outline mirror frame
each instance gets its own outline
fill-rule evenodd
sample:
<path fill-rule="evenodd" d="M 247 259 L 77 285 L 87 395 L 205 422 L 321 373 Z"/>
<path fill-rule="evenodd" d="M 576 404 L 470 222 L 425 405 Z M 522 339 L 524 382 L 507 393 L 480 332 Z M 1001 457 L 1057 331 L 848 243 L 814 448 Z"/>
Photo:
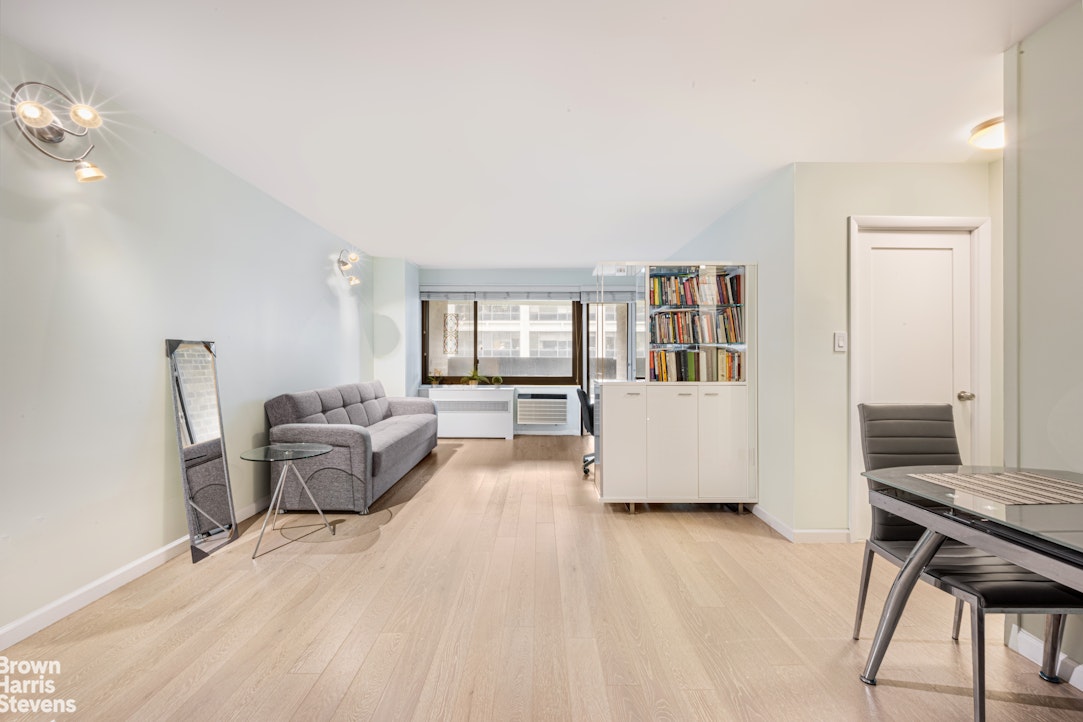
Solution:
<path fill-rule="evenodd" d="M 192 558 L 193 563 L 203 560 L 213 552 L 237 539 L 239 535 L 227 460 L 218 383 L 215 346 L 214 342 L 171 339 L 165 341 L 167 356 L 179 461 Z M 198 444 L 194 443 L 185 444 L 185 437 L 191 438 L 191 433 L 184 433 L 189 419 L 182 396 L 181 377 L 175 354 L 179 347 L 186 346 L 201 346 L 209 353 L 211 361 L 210 373 L 214 383 L 214 395 L 219 431 L 223 484 L 225 488 L 229 515 L 228 523 L 221 522 L 199 507 L 194 501 L 184 452 Z M 210 532 L 203 532 L 199 521 L 201 517 L 209 520 L 216 526 Z"/>

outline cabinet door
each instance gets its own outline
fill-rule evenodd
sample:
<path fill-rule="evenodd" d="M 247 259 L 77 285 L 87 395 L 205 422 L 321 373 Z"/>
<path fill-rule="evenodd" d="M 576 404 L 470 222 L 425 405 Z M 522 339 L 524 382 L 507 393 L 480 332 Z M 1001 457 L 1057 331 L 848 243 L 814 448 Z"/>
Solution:
<path fill-rule="evenodd" d="M 647 436 L 646 413 L 646 388 L 623 385 L 603 385 L 601 396 L 600 457 L 597 463 L 598 467 L 601 500 L 645 500 L 647 491 L 646 472 L 646 440 Z"/>
<path fill-rule="evenodd" d="M 698 402 L 696 385 L 653 386 L 647 389 L 647 486 L 648 498 L 662 501 L 693 500 L 698 497 Z"/>
<path fill-rule="evenodd" d="M 700 498 L 738 501 L 751 500 L 748 440 L 748 390 L 746 385 L 734 386 L 702 386 L 699 391 L 699 445 L 700 451 L 699 492 Z"/>

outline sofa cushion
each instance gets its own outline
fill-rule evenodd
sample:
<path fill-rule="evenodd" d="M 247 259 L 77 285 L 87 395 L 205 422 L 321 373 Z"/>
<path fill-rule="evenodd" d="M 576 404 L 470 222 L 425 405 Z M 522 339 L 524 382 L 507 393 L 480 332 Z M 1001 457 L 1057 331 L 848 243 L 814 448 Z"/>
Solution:
<path fill-rule="evenodd" d="M 281 395 L 265 403 L 265 410 L 271 427 L 289 423 L 344 424 L 368 426 L 370 422 L 368 414 L 362 401 L 362 384 L 351 384 L 326 389 Z M 379 412 L 380 408 L 375 408 L 374 412 Z"/>
<path fill-rule="evenodd" d="M 316 391 L 298 393 L 284 394 L 265 402 L 265 411 L 271 426 L 275 426 L 293 423 L 326 423 L 320 398 Z"/>
<path fill-rule="evenodd" d="M 373 381 L 365 383 L 357 384 L 361 399 L 370 424 L 374 424 L 384 420 L 390 416 L 389 404 L 381 381 Z"/>
<path fill-rule="evenodd" d="M 380 474 L 385 459 L 396 459 L 408 456 L 407 448 L 418 445 L 420 438 L 424 438 L 427 427 L 431 426 L 434 434 L 437 421 L 435 415 L 425 414 L 392 417 L 371 425 L 369 429 L 372 447 L 372 472 L 375 477 Z"/>

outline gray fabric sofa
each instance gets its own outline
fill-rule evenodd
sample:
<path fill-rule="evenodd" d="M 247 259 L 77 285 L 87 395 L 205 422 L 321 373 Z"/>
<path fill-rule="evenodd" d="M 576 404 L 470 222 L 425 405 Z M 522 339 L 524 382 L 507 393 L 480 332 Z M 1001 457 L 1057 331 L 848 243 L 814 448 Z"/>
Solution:
<path fill-rule="evenodd" d="M 329 454 L 293 462 L 323 510 L 367 512 L 372 503 L 383 494 L 435 448 L 437 441 L 437 421 L 435 404 L 425 397 L 387 397 L 380 381 L 372 381 L 298 393 L 280 395 L 266 402 L 265 409 L 270 426 L 269 442 L 301 442 L 329 444 L 334 448 Z M 298 510 L 313 509 L 312 504 L 294 475 L 289 474 L 283 493 L 283 509 Z M 272 486 L 277 483 L 284 462 L 274 462 L 272 466 Z"/>
<path fill-rule="evenodd" d="M 222 438 L 215 438 L 186 447 L 183 452 L 187 488 L 186 492 L 190 500 L 205 513 L 201 513 L 188 504 L 186 505 L 190 531 L 197 536 L 204 535 L 219 527 L 212 519 L 226 526 L 232 523 L 232 516 L 224 462 Z"/>

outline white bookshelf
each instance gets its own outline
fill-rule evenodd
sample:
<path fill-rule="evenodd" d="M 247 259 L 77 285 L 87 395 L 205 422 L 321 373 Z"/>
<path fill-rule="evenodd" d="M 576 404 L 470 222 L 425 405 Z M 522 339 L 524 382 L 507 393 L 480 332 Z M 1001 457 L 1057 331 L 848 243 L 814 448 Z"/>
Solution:
<path fill-rule="evenodd" d="M 742 263 L 619 263 L 598 266 L 599 298 L 605 298 L 605 287 L 634 288 L 645 313 L 646 380 L 631 382 L 596 380 L 599 387 L 596 480 L 602 501 L 634 504 L 638 502 L 755 503 L 758 499 L 758 471 L 756 441 L 756 266 Z"/>

